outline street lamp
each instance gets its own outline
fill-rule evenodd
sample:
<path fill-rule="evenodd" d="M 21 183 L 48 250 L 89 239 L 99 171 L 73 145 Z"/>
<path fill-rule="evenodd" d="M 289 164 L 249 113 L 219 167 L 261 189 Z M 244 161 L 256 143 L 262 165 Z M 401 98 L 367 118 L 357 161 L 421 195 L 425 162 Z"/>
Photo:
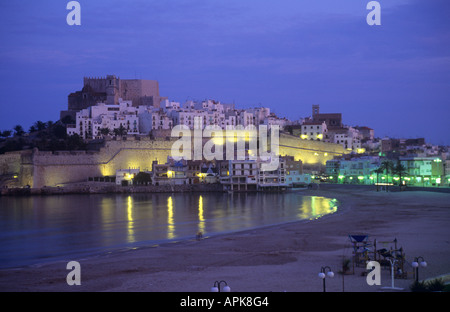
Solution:
<path fill-rule="evenodd" d="M 415 272 L 416 282 L 418 282 L 418 280 L 419 266 L 424 267 L 428 266 L 427 265 L 427 264 L 424 259 L 424 258 L 420 256 L 421 257 L 415 257 L 414 261 L 411 264 L 414 269 L 415 267 Z"/>
<path fill-rule="evenodd" d="M 221 292 L 220 287 L 220 286 L 223 282 L 225 285 L 223 288 L 223 292 L 230 292 L 231 290 L 231 289 L 227 284 L 227 282 L 222 280 L 223 281 L 215 281 L 214 284 L 215 285 L 211 288 L 211 292 Z"/>
<path fill-rule="evenodd" d="M 318 275 L 319 278 L 323 279 L 323 292 L 326 292 L 325 278 L 327 277 L 332 278 L 334 277 L 334 273 L 332 272 L 330 267 L 326 266 L 325 267 L 321 267 L 321 271 Z M 328 269 L 328 273 L 327 271 Z"/>

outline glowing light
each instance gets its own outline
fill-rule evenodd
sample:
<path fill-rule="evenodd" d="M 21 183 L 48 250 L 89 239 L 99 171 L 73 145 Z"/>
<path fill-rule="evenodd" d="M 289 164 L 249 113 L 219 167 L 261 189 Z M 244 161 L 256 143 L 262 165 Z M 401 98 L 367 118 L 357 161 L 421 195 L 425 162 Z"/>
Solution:
<path fill-rule="evenodd" d="M 358 176 L 358 177 L 359 180 L 363 180 L 365 178 L 362 176 Z"/>
<path fill-rule="evenodd" d="M 168 170 L 167 173 L 168 178 L 173 178 L 174 175 L 174 171 Z"/>
<path fill-rule="evenodd" d="M 358 148 L 357 151 L 358 154 L 362 154 L 365 153 L 366 149 L 364 148 Z"/>
<path fill-rule="evenodd" d="M 204 233 L 205 231 L 205 224 L 204 213 L 203 202 L 203 198 L 200 194 L 199 201 L 198 214 L 199 222 L 198 226 L 199 232 Z"/>
<path fill-rule="evenodd" d="M 339 174 L 338 179 L 344 179 L 346 177 L 342 175 L 340 175 Z"/>
<path fill-rule="evenodd" d="M 318 134 L 317 137 L 319 139 L 323 139 L 323 134 Z"/>
<path fill-rule="evenodd" d="M 175 238 L 174 231 L 175 233 L 175 228 L 173 216 L 174 215 L 173 210 L 173 201 L 171 196 L 170 196 L 167 201 L 168 217 L 168 233 L 167 237 L 168 239 L 172 239 Z"/>
<path fill-rule="evenodd" d="M 132 211 L 133 206 L 132 197 L 130 196 L 128 196 L 127 201 L 127 214 L 128 228 L 127 226 L 128 234 L 128 242 L 132 243 L 135 242 L 135 234 L 133 224 L 134 221 L 133 216 L 133 209 Z"/>
<path fill-rule="evenodd" d="M 308 136 L 305 134 L 303 134 L 299 137 L 301 137 L 301 139 L 307 139 Z"/>

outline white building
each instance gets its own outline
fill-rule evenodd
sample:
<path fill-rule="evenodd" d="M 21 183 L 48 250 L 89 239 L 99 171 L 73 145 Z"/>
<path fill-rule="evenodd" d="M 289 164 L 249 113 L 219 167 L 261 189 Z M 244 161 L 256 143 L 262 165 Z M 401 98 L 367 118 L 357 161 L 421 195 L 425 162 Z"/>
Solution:
<path fill-rule="evenodd" d="M 323 141 L 326 139 L 328 132 L 327 126 L 325 122 L 319 123 L 321 122 L 306 122 L 301 125 L 301 136 L 300 134 L 301 139 L 308 140 Z"/>
<path fill-rule="evenodd" d="M 276 189 L 288 186 L 286 179 L 286 160 L 280 157 L 277 169 L 273 170 L 262 170 L 262 167 L 265 162 L 267 163 L 271 160 L 267 158 L 267 161 L 259 161 L 258 184 L 258 189 L 269 189 L 274 188 Z"/>
<path fill-rule="evenodd" d="M 275 115 L 276 114 L 271 113 L 270 115 L 264 118 L 263 123 L 263 124 L 267 126 L 268 129 L 271 129 L 272 126 L 279 126 L 279 129 L 282 130 L 291 122 L 285 118 L 280 118 Z"/>
<path fill-rule="evenodd" d="M 132 106 L 132 102 L 119 100 L 119 104 L 110 104 L 100 103 L 77 112 L 76 117 L 76 124 L 67 128 L 67 135 L 79 134 L 84 139 L 92 139 L 104 137 L 104 136 L 113 134 L 115 129 L 123 129 L 125 134 L 139 134 L 139 126 L 138 109 Z"/>
<path fill-rule="evenodd" d="M 150 106 L 140 106 L 138 115 L 139 121 L 139 134 L 147 134 L 153 130 L 167 130 L 173 128 L 173 121 L 166 113 L 163 109 L 156 109 Z"/>
<path fill-rule="evenodd" d="M 359 131 L 351 127 L 347 127 L 349 128 L 345 128 L 337 130 L 329 131 L 328 138 L 329 142 L 339 144 L 343 146 L 346 149 L 355 153 L 361 153 L 361 140 L 360 136 Z"/>
<path fill-rule="evenodd" d="M 132 185 L 133 181 L 133 180 L 140 171 L 140 169 L 118 169 L 120 170 L 116 170 L 116 185 L 122 185 L 127 186 Z"/>

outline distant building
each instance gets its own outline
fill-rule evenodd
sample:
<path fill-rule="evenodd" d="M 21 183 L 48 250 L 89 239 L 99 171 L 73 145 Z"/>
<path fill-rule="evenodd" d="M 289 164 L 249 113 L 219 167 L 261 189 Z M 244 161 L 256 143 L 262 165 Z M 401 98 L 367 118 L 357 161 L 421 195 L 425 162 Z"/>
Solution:
<path fill-rule="evenodd" d="M 317 123 L 318 122 L 320 123 L 325 122 L 329 130 L 333 129 L 340 128 L 343 126 L 342 121 L 342 114 L 340 113 L 320 113 L 320 106 L 318 105 L 313 105 L 312 110 L 312 121 Z"/>
<path fill-rule="evenodd" d="M 259 161 L 258 168 L 258 190 L 270 190 L 272 189 L 277 190 L 285 188 L 289 185 L 286 180 L 286 159 L 280 156 L 278 168 L 274 170 L 261 170 L 263 165 L 265 161 Z M 267 161 L 270 161 L 269 158 Z"/>
<path fill-rule="evenodd" d="M 139 128 L 139 134 L 149 134 L 153 130 L 168 130 L 173 128 L 173 122 L 171 118 L 165 113 L 163 109 L 159 109 L 148 106 L 141 106 L 138 108 Z"/>
<path fill-rule="evenodd" d="M 373 141 L 374 139 L 374 130 L 371 128 L 364 126 L 356 126 L 355 129 L 358 130 L 361 136 L 361 139 L 365 141 Z"/>
<path fill-rule="evenodd" d="M 407 184 L 412 184 L 424 186 L 432 186 L 441 185 L 446 182 L 442 180 L 445 178 L 444 163 L 440 158 L 436 157 L 399 157 L 400 162 L 404 166 L 406 170 L 405 179 L 407 180 Z"/>
<path fill-rule="evenodd" d="M 300 137 L 301 139 L 323 141 L 328 135 L 328 130 L 327 126 L 325 122 L 306 122 L 301 125 L 301 133 Z"/>
<path fill-rule="evenodd" d="M 303 165 L 301 160 L 296 161 L 293 156 L 284 156 L 283 158 L 285 161 L 286 176 L 285 180 L 288 187 L 292 187 L 301 186 L 307 185 L 311 183 L 311 175 L 303 173 Z"/>
<path fill-rule="evenodd" d="M 121 170 L 116 170 L 116 185 L 129 186 L 133 184 L 133 180 L 140 171 L 140 169 L 119 169 Z"/>
<path fill-rule="evenodd" d="M 123 101 L 120 99 L 118 104 L 111 104 L 99 103 L 95 106 L 91 106 L 76 113 L 76 123 L 67 127 L 67 134 L 72 135 L 77 134 L 84 139 L 92 139 L 101 138 L 110 135 L 114 135 L 115 129 L 123 129 L 123 135 L 128 134 L 139 134 L 139 120 L 137 108 L 132 106 L 131 101 Z"/>
<path fill-rule="evenodd" d="M 84 77 L 83 86 L 82 90 L 69 94 L 68 99 L 68 109 L 61 112 L 61 119 L 68 115 L 75 119 L 76 112 L 95 105 L 100 102 L 111 105 L 119 103 L 119 99 L 126 101 L 131 101 L 133 106 L 149 105 L 155 107 L 160 107 L 160 102 L 165 98 L 160 96 L 159 91 L 159 86 L 158 81 L 154 80 L 130 79 L 121 79 L 113 75 L 109 75 L 101 78 Z"/>
<path fill-rule="evenodd" d="M 362 156 L 349 159 L 334 159 L 326 161 L 326 167 L 325 174 L 330 182 L 338 183 L 361 184 L 373 184 L 377 181 L 374 177 L 376 169 L 380 167 L 381 161 L 378 156 Z"/>
<path fill-rule="evenodd" d="M 355 153 L 361 153 L 362 151 L 361 138 L 360 140 L 359 132 L 355 129 L 351 127 L 343 128 L 331 130 L 328 133 L 328 141 L 334 143 L 342 145 L 346 149 Z"/>
<path fill-rule="evenodd" d="M 254 160 L 247 160 L 226 160 L 218 162 L 219 168 L 220 178 L 220 182 L 224 187 L 225 190 L 234 191 L 250 191 L 248 190 L 257 191 L 257 182 L 256 178 L 258 173 L 258 163 Z"/>

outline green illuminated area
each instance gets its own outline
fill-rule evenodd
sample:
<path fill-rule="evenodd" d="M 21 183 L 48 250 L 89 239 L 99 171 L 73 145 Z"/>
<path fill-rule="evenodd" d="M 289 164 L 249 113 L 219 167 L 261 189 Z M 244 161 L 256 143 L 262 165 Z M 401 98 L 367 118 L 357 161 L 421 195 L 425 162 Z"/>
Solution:
<path fill-rule="evenodd" d="M 406 158 L 400 158 L 397 162 L 380 158 L 381 159 L 369 158 L 356 160 L 333 160 L 327 162 L 327 169 L 324 176 L 315 178 L 325 182 L 342 184 L 383 185 L 411 186 L 434 187 L 448 187 L 450 184 L 450 177 L 443 162 L 440 158 L 422 157 L 414 157 Z"/>

